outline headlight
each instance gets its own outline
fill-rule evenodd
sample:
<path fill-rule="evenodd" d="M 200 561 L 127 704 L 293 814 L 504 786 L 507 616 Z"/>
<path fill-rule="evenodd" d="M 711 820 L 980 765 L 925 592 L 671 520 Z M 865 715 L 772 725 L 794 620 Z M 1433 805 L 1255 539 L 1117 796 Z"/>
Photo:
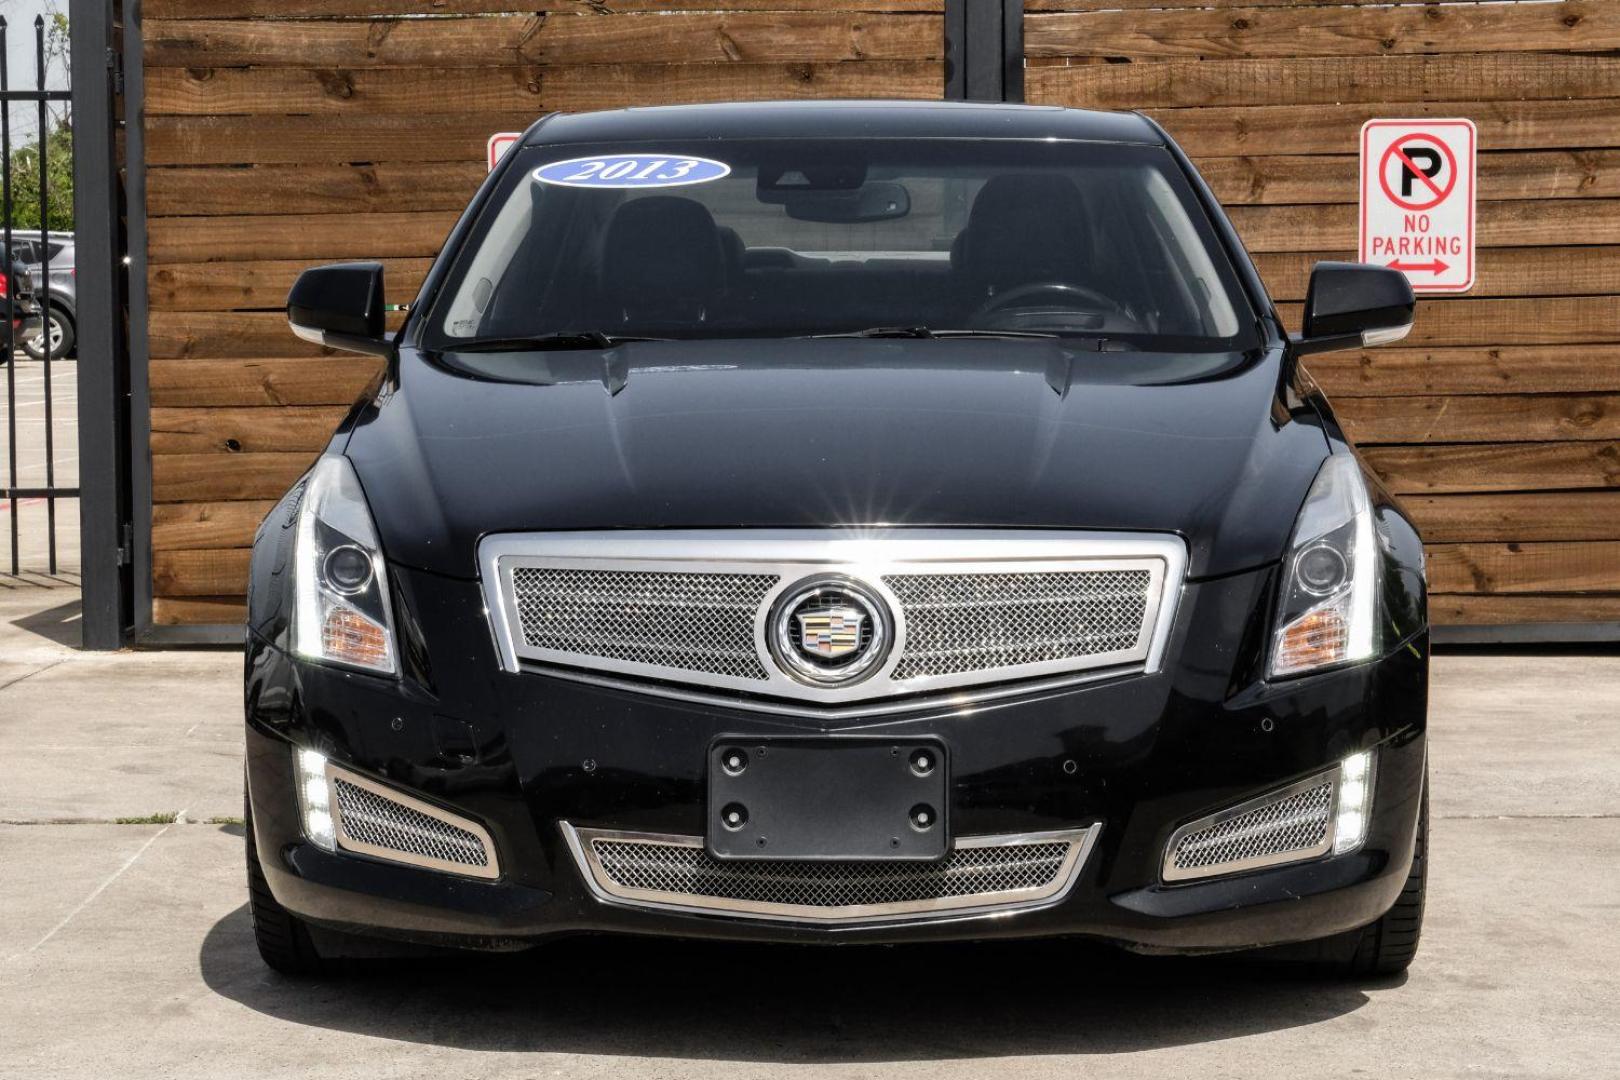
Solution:
<path fill-rule="evenodd" d="M 295 563 L 294 653 L 309 659 L 393 675 L 396 670 L 385 565 L 370 514 L 353 467 L 342 455 L 323 456 L 307 476 L 298 514 Z"/>
<path fill-rule="evenodd" d="M 1377 649 L 1378 560 L 1371 501 L 1357 461 L 1351 454 L 1332 455 L 1320 469 L 1297 520 L 1285 566 L 1280 608 L 1271 652 L 1270 677 L 1283 677 L 1373 658 Z"/>

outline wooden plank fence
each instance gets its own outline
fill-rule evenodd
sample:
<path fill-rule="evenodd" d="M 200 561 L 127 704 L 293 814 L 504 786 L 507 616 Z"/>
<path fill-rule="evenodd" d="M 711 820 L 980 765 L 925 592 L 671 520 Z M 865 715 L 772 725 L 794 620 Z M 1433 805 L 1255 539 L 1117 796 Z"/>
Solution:
<path fill-rule="evenodd" d="M 1358 128 L 1368 117 L 1470 116 L 1480 131 L 1479 276 L 1468 297 L 1424 301 L 1415 334 L 1400 347 L 1312 358 L 1310 366 L 1373 465 L 1426 529 L 1436 622 L 1471 625 L 1620 621 L 1620 4 L 1609 0 L 1492 3 L 1349 0 L 1026 0 L 1027 100 L 1083 107 L 1146 109 L 1183 142 L 1228 208 L 1288 320 L 1296 321 L 1311 263 L 1353 255 Z M 374 361 L 308 347 L 288 334 L 280 306 L 297 271 L 320 260 L 383 258 L 393 301 L 408 300 L 481 175 L 484 139 L 547 112 L 661 102 L 808 97 L 941 97 L 944 81 L 944 0 L 146 0 L 144 11 L 154 621 L 166 625 L 239 620 L 248 546 L 257 519 L 312 459 L 338 415 L 375 371 Z"/>
<path fill-rule="evenodd" d="M 309 347 L 288 333 L 282 307 L 294 276 L 311 263 L 352 258 L 383 258 L 392 302 L 408 300 L 483 174 L 484 143 L 494 131 L 522 129 L 543 112 L 660 103 L 819 97 L 938 98 L 944 91 L 944 0 L 271 0 L 145 0 L 143 29 L 147 183 L 154 623 L 186 625 L 240 621 L 251 533 L 269 506 L 306 468 L 349 403 L 376 371 L 375 361 Z"/>
<path fill-rule="evenodd" d="M 1025 24 L 1027 100 L 1080 107 L 1145 109 L 1181 141 L 1230 211 L 1287 321 L 1296 328 L 1310 265 L 1320 258 L 1354 258 L 1358 127 L 1372 117 L 1465 116 L 1479 125 L 1479 281 L 1467 297 L 1424 300 L 1413 336 L 1400 347 L 1313 357 L 1308 364 L 1367 457 L 1426 531 L 1435 622 L 1467 625 L 1620 622 L 1620 4 L 1601 0 L 1481 4 L 1354 0 L 1027 0 Z"/>

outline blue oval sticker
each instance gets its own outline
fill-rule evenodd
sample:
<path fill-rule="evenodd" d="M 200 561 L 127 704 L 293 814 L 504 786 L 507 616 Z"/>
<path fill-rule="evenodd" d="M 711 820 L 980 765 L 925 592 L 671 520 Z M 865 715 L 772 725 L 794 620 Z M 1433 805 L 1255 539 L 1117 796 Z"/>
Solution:
<path fill-rule="evenodd" d="M 649 188 L 682 186 L 713 181 L 727 176 L 731 170 L 729 165 L 711 159 L 671 154 L 643 153 L 607 155 L 569 159 L 539 167 L 534 174 L 534 179 L 543 183 L 580 188 Z"/>

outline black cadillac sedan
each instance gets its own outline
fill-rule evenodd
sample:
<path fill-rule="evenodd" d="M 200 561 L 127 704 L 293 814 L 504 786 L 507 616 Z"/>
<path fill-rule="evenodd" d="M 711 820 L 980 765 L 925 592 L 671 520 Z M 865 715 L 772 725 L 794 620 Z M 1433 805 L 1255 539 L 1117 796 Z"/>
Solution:
<path fill-rule="evenodd" d="M 542 118 L 483 183 L 396 332 L 385 331 L 383 269 L 374 263 L 309 269 L 288 298 L 297 335 L 387 360 L 320 458 L 261 525 L 253 554 L 245 688 L 251 908 L 260 952 L 273 968 L 303 973 L 378 947 L 516 950 L 579 931 L 829 943 L 1078 935 L 1151 952 L 1232 951 L 1275 945 L 1354 974 L 1402 970 L 1415 952 L 1423 907 L 1428 639 L 1421 544 L 1412 524 L 1360 462 L 1300 358 L 1398 340 L 1411 327 L 1414 297 L 1401 274 L 1368 265 L 1318 264 L 1296 335 L 1290 336 L 1225 215 L 1179 147 L 1143 116 L 1011 106 L 842 102 L 653 108 Z"/>

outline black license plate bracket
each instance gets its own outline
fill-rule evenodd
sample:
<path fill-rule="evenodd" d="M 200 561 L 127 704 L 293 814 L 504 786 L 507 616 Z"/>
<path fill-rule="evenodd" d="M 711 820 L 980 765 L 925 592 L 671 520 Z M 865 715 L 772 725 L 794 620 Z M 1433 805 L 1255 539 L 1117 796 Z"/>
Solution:
<path fill-rule="evenodd" d="M 932 861 L 942 859 L 949 849 L 948 792 L 948 759 L 943 741 L 931 738 L 893 739 L 861 736 L 747 737 L 721 737 L 710 745 L 708 759 L 707 847 L 717 859 L 872 860 Z"/>

